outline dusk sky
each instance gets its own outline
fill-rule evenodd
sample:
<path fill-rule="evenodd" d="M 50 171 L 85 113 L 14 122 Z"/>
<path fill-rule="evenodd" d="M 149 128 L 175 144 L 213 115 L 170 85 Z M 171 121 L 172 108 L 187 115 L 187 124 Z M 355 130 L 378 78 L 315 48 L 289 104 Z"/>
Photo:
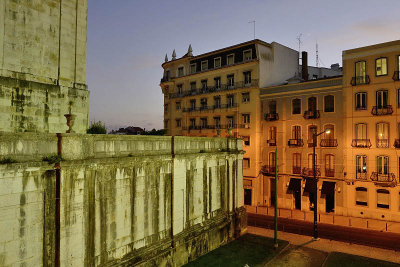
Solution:
<path fill-rule="evenodd" d="M 161 128 L 163 123 L 163 97 L 159 86 L 165 54 L 171 59 L 172 50 L 176 49 L 177 57 L 184 56 L 190 43 L 195 55 L 218 49 L 253 39 L 253 25 L 248 22 L 256 19 L 256 38 L 269 42 L 274 41 L 298 50 L 297 36 L 302 33 L 302 49 L 309 53 L 309 65 L 315 65 L 315 46 L 317 41 L 319 48 L 320 66 L 330 67 L 332 63 L 341 63 L 342 50 L 383 42 L 400 39 L 400 0 L 337 0 L 333 1 L 313 0 L 298 1 L 294 0 L 266 1 L 246 0 L 200 1 L 178 0 L 165 1 L 145 0 L 120 1 L 112 0 L 89 0 L 88 13 L 87 82 L 90 92 L 90 120 L 103 121 L 109 129 L 130 126 L 137 126 L 148 129 Z"/>

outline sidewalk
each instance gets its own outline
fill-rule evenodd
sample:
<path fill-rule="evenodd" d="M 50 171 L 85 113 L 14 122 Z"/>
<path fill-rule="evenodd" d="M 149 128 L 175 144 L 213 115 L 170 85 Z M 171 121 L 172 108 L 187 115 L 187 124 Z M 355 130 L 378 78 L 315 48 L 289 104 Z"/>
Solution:
<path fill-rule="evenodd" d="M 382 220 L 370 219 L 337 215 L 333 214 L 319 213 L 318 216 L 318 222 L 324 223 L 350 227 L 354 227 L 362 229 L 368 229 L 380 231 L 384 231 L 396 233 L 400 233 L 400 222 L 386 221 Z M 302 220 L 306 221 L 313 222 L 313 216 L 314 216 L 312 211 L 308 211 L 292 210 L 288 209 L 278 208 L 278 216 L 284 218 Z M 274 207 L 262 206 L 246 206 L 246 211 L 249 213 L 268 215 L 274 216 Z"/>
<path fill-rule="evenodd" d="M 378 248 L 359 245 L 346 243 L 337 241 L 333 241 L 325 239 L 321 239 L 317 241 L 312 241 L 311 237 L 294 234 L 283 232 L 278 232 L 278 239 L 288 241 L 291 245 L 300 246 L 329 253 L 332 252 L 339 252 L 361 256 L 385 261 L 388 261 L 400 264 L 400 252 L 396 252 L 391 250 L 380 249 Z M 273 238 L 275 232 L 272 230 L 261 228 L 248 226 L 248 233 L 268 237 Z"/>

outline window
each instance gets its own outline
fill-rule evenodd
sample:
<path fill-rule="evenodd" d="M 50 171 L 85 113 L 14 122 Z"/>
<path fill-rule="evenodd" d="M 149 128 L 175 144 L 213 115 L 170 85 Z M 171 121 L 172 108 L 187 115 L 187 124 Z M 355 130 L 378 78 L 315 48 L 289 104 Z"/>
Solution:
<path fill-rule="evenodd" d="M 269 113 L 272 114 L 276 114 L 276 101 L 270 101 L 269 104 Z"/>
<path fill-rule="evenodd" d="M 250 146 L 250 137 L 248 136 L 243 136 L 243 141 L 245 146 Z"/>
<path fill-rule="evenodd" d="M 377 143 L 376 146 L 381 148 L 385 148 L 389 147 L 389 125 L 390 124 L 382 122 L 384 123 L 377 123 L 376 128 Z"/>
<path fill-rule="evenodd" d="M 202 98 L 201 101 L 201 109 L 203 110 L 207 109 L 207 98 Z"/>
<path fill-rule="evenodd" d="M 246 169 L 250 168 L 250 158 L 243 158 L 243 168 Z"/>
<path fill-rule="evenodd" d="M 386 90 L 381 90 L 376 92 L 376 104 L 377 108 L 387 108 L 388 106 L 388 91 Z"/>
<path fill-rule="evenodd" d="M 360 61 L 355 63 L 355 68 L 356 84 L 361 84 L 366 82 L 366 61 Z"/>
<path fill-rule="evenodd" d="M 367 169 L 367 159 L 366 155 L 357 155 L 356 158 L 356 178 L 362 178 L 366 179 Z"/>
<path fill-rule="evenodd" d="M 250 114 L 242 114 L 242 122 L 245 124 L 249 124 L 250 122 Z"/>
<path fill-rule="evenodd" d="M 184 75 L 184 68 L 183 67 L 179 67 L 178 70 L 178 77 L 180 77 Z"/>
<path fill-rule="evenodd" d="M 377 208 L 380 208 L 389 209 L 390 205 L 390 194 L 388 190 L 384 189 L 377 189 Z"/>
<path fill-rule="evenodd" d="M 242 93 L 242 101 L 243 103 L 247 103 L 250 102 L 250 93 L 248 92 L 244 92 L 246 93 Z"/>
<path fill-rule="evenodd" d="M 301 171 L 301 153 L 294 153 L 293 156 L 293 173 L 300 173 Z M 296 170 L 297 168 L 297 172 Z"/>
<path fill-rule="evenodd" d="M 378 175 L 388 175 L 389 167 L 389 157 L 385 156 L 378 156 L 377 159 L 377 171 Z"/>
<path fill-rule="evenodd" d="M 227 55 L 227 65 L 231 65 L 234 64 L 234 54 L 229 54 L 231 55 Z"/>
<path fill-rule="evenodd" d="M 220 117 L 218 116 L 219 117 L 214 117 L 215 126 L 216 128 L 220 128 L 221 124 L 220 123 Z"/>
<path fill-rule="evenodd" d="M 165 78 L 168 80 L 170 77 L 170 71 L 168 70 L 166 70 L 165 74 Z"/>
<path fill-rule="evenodd" d="M 358 110 L 363 110 L 367 109 L 367 93 L 365 92 L 355 93 L 355 109 Z"/>
<path fill-rule="evenodd" d="M 301 100 L 299 99 L 293 99 L 292 102 L 292 114 L 301 114 Z"/>
<path fill-rule="evenodd" d="M 324 112 L 334 112 L 334 96 L 332 95 L 326 95 L 328 96 L 324 96 Z"/>
<path fill-rule="evenodd" d="M 164 111 L 167 112 L 168 112 L 168 104 L 165 104 L 164 107 Z"/>
<path fill-rule="evenodd" d="M 232 93 L 231 95 L 227 95 L 227 107 L 233 107 L 234 105 L 234 96 Z"/>
<path fill-rule="evenodd" d="M 335 135 L 335 128 L 333 124 L 328 124 L 324 126 L 324 130 L 327 131 L 328 129 L 330 130 L 329 133 L 325 132 L 324 135 L 324 139 L 328 139 L 330 140 L 334 139 Z"/>
<path fill-rule="evenodd" d="M 190 106 L 191 110 L 195 110 L 196 108 L 196 100 L 195 99 L 191 99 L 190 102 Z"/>
<path fill-rule="evenodd" d="M 208 61 L 202 61 L 201 64 L 201 71 L 207 70 L 208 68 Z"/>
<path fill-rule="evenodd" d="M 383 76 L 388 74 L 387 71 L 387 58 L 383 57 L 385 58 L 380 58 L 376 59 L 375 64 L 376 77 L 377 76 Z"/>
<path fill-rule="evenodd" d="M 196 82 L 191 82 L 190 84 L 190 88 L 192 92 L 195 92 L 196 90 Z"/>
<path fill-rule="evenodd" d="M 201 83 L 201 88 L 204 93 L 207 89 L 207 80 L 202 80 Z"/>
<path fill-rule="evenodd" d="M 335 170 L 334 163 L 335 159 L 334 155 L 330 154 L 326 154 L 328 155 L 325 155 L 325 176 L 330 177 L 334 177 Z"/>
<path fill-rule="evenodd" d="M 251 71 L 245 71 L 247 72 L 243 72 L 244 76 L 244 84 L 247 85 L 251 85 Z"/>
<path fill-rule="evenodd" d="M 207 128 L 207 118 L 201 118 L 201 124 L 202 128 Z"/>
<path fill-rule="evenodd" d="M 355 125 L 355 129 L 356 139 L 362 140 L 366 140 L 367 138 L 367 124 L 361 123 Z"/>
<path fill-rule="evenodd" d="M 180 96 L 182 93 L 182 89 L 183 85 L 182 84 L 178 84 L 177 87 L 177 92 Z"/>
<path fill-rule="evenodd" d="M 251 49 L 243 51 L 243 61 L 247 61 L 252 59 L 252 50 Z"/>
<path fill-rule="evenodd" d="M 317 126 L 315 125 L 310 125 L 308 128 L 308 142 L 312 144 L 313 142 L 313 135 L 314 133 L 317 134 Z"/>
<path fill-rule="evenodd" d="M 219 96 L 214 96 L 214 108 L 221 108 L 221 97 Z"/>
<path fill-rule="evenodd" d="M 234 87 L 234 75 L 228 75 L 227 78 L 227 83 L 228 89 L 233 89 Z"/>
<path fill-rule="evenodd" d="M 164 129 L 168 129 L 168 120 L 164 120 Z"/>
<path fill-rule="evenodd" d="M 216 57 L 218 58 L 214 58 L 214 68 L 218 68 L 221 67 L 221 57 Z"/>
<path fill-rule="evenodd" d="M 368 204 L 368 193 L 367 188 L 362 187 L 358 187 L 354 190 L 356 190 L 356 205 L 365 206 L 369 205 Z"/>
<path fill-rule="evenodd" d="M 181 108 L 181 102 L 176 102 L 176 110 L 180 110 Z"/>
<path fill-rule="evenodd" d="M 196 119 L 195 118 L 191 118 L 190 121 L 190 128 L 193 128 L 191 129 L 195 128 L 196 124 Z"/>
<path fill-rule="evenodd" d="M 313 154 L 309 153 L 311 154 L 308 154 L 308 167 L 309 169 L 313 169 Z M 317 154 L 315 154 L 315 163 L 317 166 Z"/>
<path fill-rule="evenodd" d="M 269 152 L 268 157 L 268 161 L 269 167 L 273 167 L 273 168 L 275 172 L 274 166 L 275 168 L 275 161 L 276 157 L 275 152 Z"/>
<path fill-rule="evenodd" d="M 194 64 L 190 64 L 190 73 L 192 74 L 196 72 L 196 63 L 192 63 Z"/>
<path fill-rule="evenodd" d="M 309 97 L 308 100 L 308 110 L 311 111 L 316 111 L 317 107 L 317 101 L 316 97 Z"/>
<path fill-rule="evenodd" d="M 297 140 L 301 139 L 301 126 L 295 125 L 297 126 L 292 126 L 292 139 L 296 139 Z"/>
<path fill-rule="evenodd" d="M 232 116 L 228 116 L 226 117 L 227 119 L 227 128 L 233 128 L 234 124 L 233 125 L 234 117 Z"/>
<path fill-rule="evenodd" d="M 274 143 L 276 142 L 276 138 L 277 128 L 275 126 L 271 126 L 270 128 L 269 126 L 269 140 L 273 141 Z"/>
<path fill-rule="evenodd" d="M 214 78 L 215 84 L 215 89 L 218 90 L 221 88 L 221 78 L 220 77 L 216 77 Z"/>
<path fill-rule="evenodd" d="M 176 127 L 181 127 L 181 119 L 176 119 Z"/>

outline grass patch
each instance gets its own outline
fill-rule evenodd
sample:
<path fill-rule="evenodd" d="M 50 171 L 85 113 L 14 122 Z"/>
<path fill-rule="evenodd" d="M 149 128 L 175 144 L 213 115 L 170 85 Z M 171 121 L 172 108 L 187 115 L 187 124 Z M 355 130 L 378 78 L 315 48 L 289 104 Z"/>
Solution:
<path fill-rule="evenodd" d="M 54 154 L 55 155 L 51 155 L 43 157 L 42 159 L 44 162 L 48 162 L 49 164 L 53 164 L 58 163 L 62 161 L 63 161 L 63 159 L 60 155 Z"/>
<path fill-rule="evenodd" d="M 336 252 L 331 252 L 333 253 L 330 253 L 326 262 L 324 266 L 329 267 L 337 267 L 335 266 L 344 267 L 377 267 L 375 266 L 384 267 L 390 267 L 399 266 L 398 264 L 390 262 L 375 259 L 359 256 Z"/>
<path fill-rule="evenodd" d="M 18 161 L 10 157 L 5 157 L 0 159 L 0 164 L 8 164 L 15 163 Z"/>
<path fill-rule="evenodd" d="M 277 250 L 274 250 L 273 245 L 273 239 L 265 237 L 249 234 L 247 234 L 228 244 L 214 250 L 185 265 L 186 267 L 209 266 L 238 266 L 242 267 L 246 265 L 252 266 L 263 266 L 279 253 L 282 249 L 288 245 L 288 242 L 279 240 L 279 246 Z"/>

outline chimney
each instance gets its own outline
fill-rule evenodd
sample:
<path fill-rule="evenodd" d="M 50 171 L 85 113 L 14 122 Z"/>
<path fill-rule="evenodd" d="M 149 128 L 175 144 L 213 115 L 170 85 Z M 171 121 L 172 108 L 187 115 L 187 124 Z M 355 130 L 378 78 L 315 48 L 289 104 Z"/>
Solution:
<path fill-rule="evenodd" d="M 302 78 L 304 81 L 308 81 L 308 58 L 307 53 L 306 51 L 302 51 Z"/>

